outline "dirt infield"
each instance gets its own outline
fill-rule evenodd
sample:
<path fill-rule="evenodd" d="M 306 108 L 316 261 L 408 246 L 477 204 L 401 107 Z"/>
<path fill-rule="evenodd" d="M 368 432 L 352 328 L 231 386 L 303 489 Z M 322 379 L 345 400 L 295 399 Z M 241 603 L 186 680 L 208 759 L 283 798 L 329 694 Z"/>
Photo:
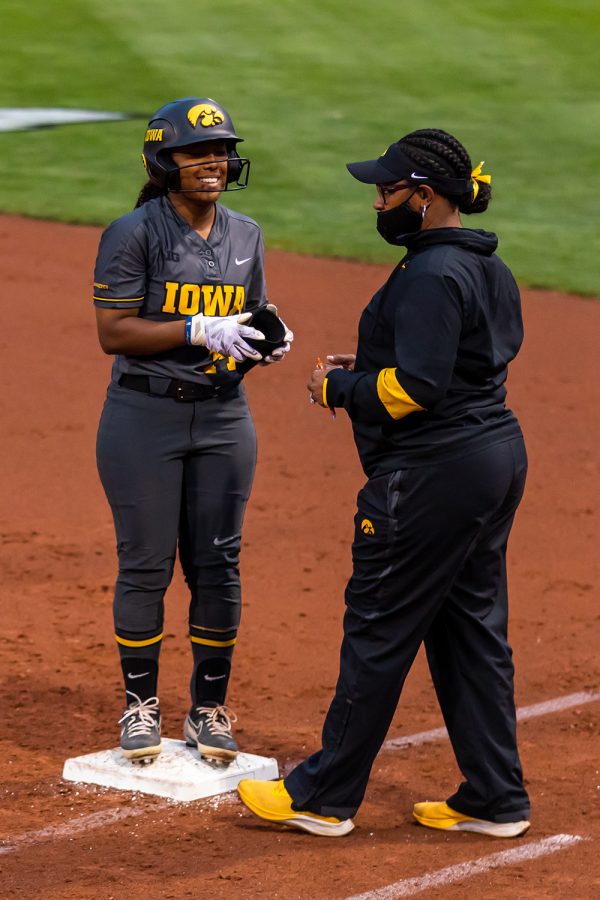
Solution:
<path fill-rule="evenodd" d="M 89 290 L 99 231 L 0 217 L 2 378 L 0 463 L 3 474 L 1 517 L 2 562 L 0 652 L 0 897 L 87 898 L 344 898 L 560 833 L 590 838 L 549 857 L 486 871 L 467 882 L 427 890 L 431 897 L 493 896 L 500 898 L 585 898 L 600 895 L 600 701 L 522 722 L 519 742 L 533 806 L 533 829 L 520 843 L 432 832 L 411 823 L 410 811 L 415 800 L 445 798 L 459 779 L 448 741 L 381 752 L 353 835 L 337 842 L 270 827 L 249 816 L 232 796 L 187 805 L 60 782 L 64 758 L 116 744 L 122 692 L 111 626 L 111 597 L 116 565 L 111 517 L 95 469 L 93 441 L 111 364 L 98 347 Z M 241 719 L 237 730 L 243 750 L 276 756 L 283 768 L 315 747 L 335 679 L 356 492 L 362 481 L 347 419 L 309 405 L 304 384 L 316 356 L 353 349 L 358 314 L 386 273 L 384 268 L 271 253 L 266 260 L 271 295 L 297 334 L 293 354 L 282 366 L 254 370 L 246 380 L 259 436 L 259 467 L 247 517 L 242 563 L 245 606 L 229 700 Z M 530 455 L 529 485 L 513 533 L 510 555 L 511 636 L 516 662 L 519 707 L 600 687 L 598 580 L 598 465 L 600 389 L 597 366 L 600 303 L 557 294 L 525 291 L 526 344 L 510 375 L 509 402 L 521 419 Z M 191 658 L 186 638 L 186 595 L 179 574 L 170 590 L 160 678 L 165 735 L 180 737 Z M 438 728 L 442 721 L 422 655 L 410 677 L 389 737 Z"/>

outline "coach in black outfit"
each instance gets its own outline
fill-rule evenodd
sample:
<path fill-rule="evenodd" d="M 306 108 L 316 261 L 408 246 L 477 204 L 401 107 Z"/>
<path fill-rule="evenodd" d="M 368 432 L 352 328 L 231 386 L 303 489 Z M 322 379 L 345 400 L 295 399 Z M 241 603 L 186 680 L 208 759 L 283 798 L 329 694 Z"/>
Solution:
<path fill-rule="evenodd" d="M 446 802 L 416 803 L 413 814 L 422 825 L 449 830 L 469 830 L 501 837 L 519 836 L 529 828 L 529 804 L 517 749 L 511 650 L 507 640 L 506 547 L 513 519 L 523 493 L 528 464 L 518 419 L 505 406 L 507 367 L 520 348 L 523 335 L 519 293 L 510 271 L 496 255 L 497 237 L 489 232 L 462 228 L 460 215 L 484 212 L 491 198 L 490 176 L 474 168 L 462 143 L 442 130 L 420 130 L 391 145 L 379 160 L 348 164 L 349 172 L 361 182 L 377 185 L 377 230 L 388 242 L 406 247 L 407 253 L 361 315 L 357 355 L 329 356 L 327 369 L 314 371 L 308 386 L 313 401 L 325 407 L 344 407 L 351 419 L 358 450 L 368 481 L 359 494 L 353 548 L 353 572 L 348 584 L 339 680 L 323 729 L 323 746 L 280 782 L 241 782 L 239 795 L 257 815 L 319 834 L 339 836 L 353 829 L 352 819 L 363 798 L 372 764 L 387 734 L 405 678 L 423 640 L 433 681 L 464 782 Z"/>

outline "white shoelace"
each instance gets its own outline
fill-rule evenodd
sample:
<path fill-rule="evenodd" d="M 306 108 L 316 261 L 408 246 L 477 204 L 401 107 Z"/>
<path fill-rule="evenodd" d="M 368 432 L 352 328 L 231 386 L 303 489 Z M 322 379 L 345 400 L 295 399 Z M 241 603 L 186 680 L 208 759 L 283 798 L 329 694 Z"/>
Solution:
<path fill-rule="evenodd" d="M 137 702 L 130 706 L 124 713 L 118 724 L 123 724 L 129 736 L 138 736 L 148 734 L 158 725 L 159 707 L 159 700 L 156 696 L 143 701 L 136 695 L 128 691 L 127 693 L 134 697 Z"/>
<path fill-rule="evenodd" d="M 224 706 L 218 706 L 216 707 L 196 707 L 196 714 L 206 714 L 207 718 L 207 727 L 210 733 L 214 735 L 221 735 L 231 737 L 231 725 L 237 721 L 237 715 L 231 710 Z"/>

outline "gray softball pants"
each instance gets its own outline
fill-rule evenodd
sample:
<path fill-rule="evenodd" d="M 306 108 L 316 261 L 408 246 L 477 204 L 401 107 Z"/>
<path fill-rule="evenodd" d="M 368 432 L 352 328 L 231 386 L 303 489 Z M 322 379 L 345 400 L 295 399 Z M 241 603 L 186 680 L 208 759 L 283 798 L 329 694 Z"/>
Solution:
<path fill-rule="evenodd" d="M 97 468 L 114 517 L 119 565 L 114 600 L 115 633 L 134 642 L 155 636 L 163 630 L 164 595 L 172 577 L 177 550 L 191 595 L 189 624 L 222 631 L 238 627 L 241 605 L 239 558 L 243 518 L 254 475 L 256 456 L 256 437 L 243 386 L 227 397 L 188 402 L 144 394 L 110 383 L 100 422 L 97 441 Z"/>

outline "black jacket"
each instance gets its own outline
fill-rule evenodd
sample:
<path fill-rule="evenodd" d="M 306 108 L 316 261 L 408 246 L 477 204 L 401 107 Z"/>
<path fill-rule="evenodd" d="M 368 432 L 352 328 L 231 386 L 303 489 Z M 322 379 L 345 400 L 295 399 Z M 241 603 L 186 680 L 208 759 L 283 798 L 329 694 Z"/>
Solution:
<path fill-rule="evenodd" d="M 511 272 L 495 254 L 498 238 L 489 232 L 459 228 L 425 230 L 406 237 L 407 254 L 365 309 L 360 320 L 356 365 L 353 372 L 337 369 L 329 372 L 323 392 L 328 406 L 346 408 L 353 423 L 356 443 L 365 472 L 370 476 L 399 468 L 419 466 L 450 459 L 520 435 L 518 421 L 504 405 L 508 363 L 515 357 L 524 338 L 519 291 Z"/>

